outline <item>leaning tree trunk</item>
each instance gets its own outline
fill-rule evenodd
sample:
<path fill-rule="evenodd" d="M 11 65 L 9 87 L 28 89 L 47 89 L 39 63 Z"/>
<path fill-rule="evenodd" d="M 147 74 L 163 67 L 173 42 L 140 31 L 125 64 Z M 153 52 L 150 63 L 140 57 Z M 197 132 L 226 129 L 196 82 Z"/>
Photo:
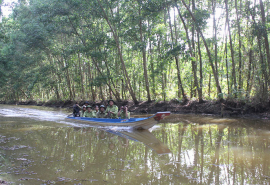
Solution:
<path fill-rule="evenodd" d="M 218 64 L 217 59 L 218 61 L 217 56 L 217 34 L 216 19 L 215 13 L 216 5 L 216 1 L 214 0 L 212 0 L 213 12 L 213 30 L 214 44 L 215 60 L 216 71 L 218 71 Z"/>
<path fill-rule="evenodd" d="M 102 14 L 108 25 L 113 35 L 116 45 L 120 59 L 122 65 L 122 69 L 124 73 L 125 78 L 124 78 L 127 85 L 129 91 L 134 103 L 137 104 L 139 103 L 136 97 L 130 82 L 130 79 L 126 69 L 126 66 L 123 57 L 120 45 L 118 36 L 116 31 L 113 27 L 103 7 L 101 4 L 100 0 L 98 0 L 98 2 L 102 11 Z"/>
<path fill-rule="evenodd" d="M 212 60 L 211 53 L 205 39 L 203 34 L 202 33 L 199 27 L 197 25 L 197 31 L 201 36 L 206 49 L 209 60 L 212 70 L 216 84 L 218 94 L 222 94 L 222 91 L 220 86 L 218 77 L 217 72 L 214 65 Z M 181 0 L 184 5 L 190 14 L 192 18 L 193 21 L 196 22 L 197 22 L 196 18 L 195 17 L 187 5 L 184 0 Z M 223 98 L 219 96 L 220 99 L 224 99 Z"/>
<path fill-rule="evenodd" d="M 71 17 L 68 17 L 69 23 L 70 21 L 71 26 L 73 29 L 75 33 L 82 42 L 85 47 L 87 46 L 84 39 L 82 38 L 85 38 L 81 35 L 79 33 L 73 23 L 71 19 L 69 18 Z M 115 97 L 117 101 L 121 101 L 119 92 L 114 88 L 114 91 L 112 88 L 110 84 L 110 81 L 109 83 L 107 82 L 106 82 L 109 88 L 110 92 L 112 92 Z M 101 70 L 99 69 L 98 65 L 93 56 L 90 55 L 91 58 L 94 64 L 97 68 L 98 72 L 102 75 L 100 76 L 103 76 L 103 74 Z M 91 91 L 93 92 L 92 89 Z M 113 84 L 114 86 L 114 83 Z"/>
<path fill-rule="evenodd" d="M 182 16 L 179 8 L 177 2 L 177 0 L 175 0 L 175 4 L 180 18 L 185 30 L 186 35 L 189 48 L 189 50 L 191 57 L 194 57 L 193 50 L 192 45 L 191 47 L 191 42 L 189 38 L 188 29 L 184 20 L 183 16 Z M 199 98 L 199 102 L 203 102 L 202 93 L 202 85 L 203 81 L 202 74 L 202 64 L 200 60 L 200 87 L 196 87 L 198 88 L 197 89 Z M 198 76 L 193 73 L 194 75 L 194 79 L 198 78 L 196 77 Z M 192 60 L 192 67 L 194 64 L 196 62 Z M 197 86 L 199 85 L 198 84 L 198 80 L 196 80 L 195 84 L 197 84 Z"/>
<path fill-rule="evenodd" d="M 106 83 L 109 88 L 109 91 L 113 94 L 117 101 L 121 101 L 119 92 L 117 90 L 116 91 L 114 87 L 114 89 L 111 87 L 115 85 L 113 84 L 112 86 L 109 79 L 109 83 L 107 80 Z M 97 70 L 101 76 L 104 76 L 104 74 L 99 67 L 96 60 L 92 57 L 92 59 L 91 57 L 93 63 L 96 67 Z M 106 61 L 105 63 L 105 64 L 107 68 Z M 108 69 L 107 70 L 108 72 Z"/>
<path fill-rule="evenodd" d="M 181 91 L 182 96 L 183 100 L 186 100 L 187 99 L 185 93 L 182 83 L 181 75 L 181 71 L 180 69 L 178 56 L 173 57 L 175 58 L 176 65 L 177 69 L 178 87 L 178 92 Z M 167 10 L 169 19 L 169 23 L 171 35 L 171 39 L 173 44 L 173 46 L 175 46 L 174 39 L 173 31 L 171 23 L 171 19 L 168 5 L 167 8 Z M 179 92 L 178 94 L 178 95 L 180 99 Z M 177 43 L 177 38 L 176 41 Z"/>

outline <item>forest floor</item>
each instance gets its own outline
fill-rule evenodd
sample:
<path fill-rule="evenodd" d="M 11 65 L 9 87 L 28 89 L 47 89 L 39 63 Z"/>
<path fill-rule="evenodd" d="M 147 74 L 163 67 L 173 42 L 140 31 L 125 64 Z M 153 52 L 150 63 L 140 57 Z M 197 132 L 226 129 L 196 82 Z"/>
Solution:
<path fill-rule="evenodd" d="M 131 101 L 116 102 L 116 106 L 128 105 L 129 111 L 133 114 L 151 114 L 164 111 L 169 111 L 175 114 L 204 114 L 217 116 L 224 117 L 246 117 L 251 118 L 270 119 L 270 102 L 266 102 L 262 103 L 258 102 L 248 103 L 232 100 L 216 101 L 204 101 L 202 104 L 197 101 L 191 101 L 181 102 L 177 100 L 172 100 L 170 101 L 154 101 L 150 102 L 144 101 L 139 102 L 139 104 L 135 104 Z M 31 105 L 51 107 L 68 108 L 72 113 L 72 108 L 76 101 L 65 100 L 67 101 L 58 101 L 38 102 L 34 101 L 18 102 L 8 102 L 0 101 L 0 104 L 10 104 L 27 105 Z M 91 106 L 95 104 L 99 105 L 103 104 L 107 107 L 107 101 L 95 102 L 90 102 Z M 78 105 L 83 105 L 84 101 L 80 101 Z"/>

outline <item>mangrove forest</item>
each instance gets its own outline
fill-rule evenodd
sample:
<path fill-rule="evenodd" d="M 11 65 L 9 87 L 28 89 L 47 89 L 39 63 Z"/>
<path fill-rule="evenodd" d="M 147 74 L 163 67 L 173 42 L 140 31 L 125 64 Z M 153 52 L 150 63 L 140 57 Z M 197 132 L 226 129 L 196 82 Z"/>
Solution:
<path fill-rule="evenodd" d="M 270 52 L 269 48 L 270 16 L 270 2 L 263 0 L 208 0 L 204 1 L 194 0 L 50 0 L 22 0 L 9 4 L 5 0 L 1 0 L 1 10 L 7 6 L 11 6 L 13 12 L 7 16 L 2 16 L 0 24 L 0 101 L 18 101 L 33 100 L 38 101 L 61 100 L 86 100 L 97 101 L 112 98 L 117 101 L 130 100 L 136 104 L 140 101 L 168 101 L 174 99 L 181 101 L 188 100 L 197 100 L 201 102 L 208 100 L 234 99 L 248 101 L 254 99 L 262 101 L 268 101 L 268 91 L 270 83 Z"/>

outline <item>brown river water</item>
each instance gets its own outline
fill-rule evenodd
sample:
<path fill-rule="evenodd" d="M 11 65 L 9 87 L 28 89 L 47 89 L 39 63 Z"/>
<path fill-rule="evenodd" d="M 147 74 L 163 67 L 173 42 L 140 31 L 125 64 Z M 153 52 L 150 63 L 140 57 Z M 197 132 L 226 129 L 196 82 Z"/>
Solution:
<path fill-rule="evenodd" d="M 270 121 L 264 120 L 223 118 L 198 115 L 172 115 L 161 122 L 148 131 L 135 131 L 124 127 L 120 128 L 112 127 L 104 128 L 91 126 L 66 119 L 68 114 L 67 110 L 41 107 L 0 105 L 0 183 L 33 185 L 40 184 L 74 185 L 103 184 L 158 184 L 162 185 L 171 184 L 270 184 Z"/>

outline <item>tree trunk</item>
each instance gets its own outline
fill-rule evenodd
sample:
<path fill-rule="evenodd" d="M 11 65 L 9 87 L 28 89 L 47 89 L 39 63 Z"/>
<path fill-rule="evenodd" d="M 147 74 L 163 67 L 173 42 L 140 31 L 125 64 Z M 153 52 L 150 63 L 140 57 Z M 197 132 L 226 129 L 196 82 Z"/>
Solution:
<path fill-rule="evenodd" d="M 250 43 L 249 54 L 248 72 L 247 78 L 246 93 L 247 91 L 246 96 L 248 99 L 250 96 L 251 89 L 253 84 L 252 80 L 253 78 L 251 74 L 252 74 L 252 69 L 253 53 L 253 46 L 254 36 L 252 35 L 253 36 L 248 39 Z M 245 15 L 247 16 L 247 28 L 249 25 L 250 20 L 250 16 L 249 14 Z M 253 17 L 251 11 L 248 6 L 248 10 L 250 11 L 252 17 Z M 254 23 L 255 25 L 255 21 L 254 19 Z"/>
<path fill-rule="evenodd" d="M 53 81 L 54 81 L 53 86 L 54 86 L 57 99 L 59 100 L 60 98 L 59 90 L 57 80 L 57 69 L 55 66 L 53 69 L 52 67 L 51 74 L 52 78 L 54 78 Z M 53 66 L 52 59 L 53 61 L 53 58 L 50 54 L 49 52 L 46 52 L 51 66 Z"/>
<path fill-rule="evenodd" d="M 178 56 L 174 56 L 176 64 L 177 70 L 178 86 L 178 92 L 181 91 L 182 96 L 183 100 L 186 100 L 185 92 L 183 87 L 181 77 L 181 73 L 179 65 L 179 61 Z M 175 45 L 173 31 L 171 23 L 171 18 L 169 10 L 169 8 L 167 5 L 167 11 L 169 19 L 169 23 L 171 35 L 172 47 L 172 49 L 171 47 L 172 50 Z M 178 95 L 180 99 L 179 92 L 178 94 Z M 177 44 L 177 40 L 176 38 L 176 42 Z"/>
<path fill-rule="evenodd" d="M 69 90 L 69 96 L 70 100 L 73 100 L 73 96 L 71 84 L 69 72 L 69 70 L 70 69 L 66 68 L 66 78 Z"/>
<path fill-rule="evenodd" d="M 183 24 L 185 31 L 186 35 L 189 48 L 189 51 L 192 57 L 194 57 L 192 49 L 191 43 L 189 38 L 188 29 L 182 15 L 181 14 L 181 13 L 178 6 L 177 1 L 178 0 L 175 0 L 175 4 L 180 18 Z"/>
<path fill-rule="evenodd" d="M 237 0 L 235 0 L 235 4 L 237 19 L 238 34 L 239 40 L 239 49 L 238 47 L 239 51 L 238 50 L 239 54 L 239 59 L 238 74 L 239 74 L 238 79 L 238 89 L 241 90 L 242 88 L 242 83 L 243 85 L 242 78 L 242 52 L 241 54 L 242 50 L 241 34 L 241 32 L 240 23 L 238 9 L 237 4 Z M 241 6 L 241 2 L 240 0 L 240 4 Z"/>
<path fill-rule="evenodd" d="M 75 33 L 79 38 L 82 42 L 85 47 L 87 46 L 84 39 L 83 38 L 79 33 L 71 20 L 69 16 L 68 18 L 69 22 L 70 22 L 71 26 L 73 29 Z M 110 83 L 107 82 L 108 88 L 109 86 L 110 92 L 112 92 L 113 93 L 117 101 L 121 101 L 119 92 L 115 90 L 115 93 L 112 89 Z M 99 73 L 102 75 L 101 69 L 100 71 L 97 63 L 93 57 L 93 56 L 90 55 L 92 60 L 97 68 Z M 92 86 L 91 89 L 92 93 L 93 92 L 92 90 Z M 113 84 L 114 86 L 114 83 Z"/>
<path fill-rule="evenodd" d="M 226 58 L 225 56 L 226 64 L 226 72 L 227 82 L 228 94 L 230 94 L 230 88 L 231 90 L 230 86 L 229 75 L 229 71 L 228 67 L 229 69 L 228 62 L 228 58 L 227 43 L 227 34 L 226 36 L 225 40 L 226 38 L 225 45 L 225 52 Z"/>
<path fill-rule="evenodd" d="M 216 0 L 212 0 L 213 12 L 213 30 L 214 44 L 215 60 L 216 71 L 218 71 L 218 67 L 217 56 L 217 30 L 216 23 L 215 12 L 216 4 Z"/>
<path fill-rule="evenodd" d="M 83 74 L 81 63 L 80 53 L 78 53 L 78 59 L 79 67 L 79 71 L 81 79 L 81 87 L 82 99 L 86 98 L 85 97 L 84 83 Z"/>
<path fill-rule="evenodd" d="M 266 22 L 265 15 L 264 6 L 262 0 L 260 0 L 261 15 L 262 17 L 263 30 L 263 34 L 262 34 L 264 38 L 265 46 L 266 53 L 267 57 L 268 68 L 269 72 L 268 72 L 270 75 L 270 55 L 269 44 L 267 32 L 266 27 Z M 267 81 L 270 79 L 266 79 Z"/>
<path fill-rule="evenodd" d="M 103 101 L 105 101 L 104 92 L 103 94 L 102 86 L 100 86 L 100 99 Z"/>
<path fill-rule="evenodd" d="M 201 54 L 200 57 L 200 88 L 198 84 L 197 74 L 196 73 L 192 73 L 194 74 L 195 85 L 196 83 L 199 98 L 199 102 L 201 103 L 203 102 L 202 93 L 202 86 L 203 82 L 202 73 L 202 67 Z M 185 30 L 186 35 L 189 48 L 189 50 L 191 57 L 194 57 L 193 50 L 189 37 L 188 30 L 185 22 L 183 18 L 183 16 L 182 16 L 177 3 L 177 0 L 175 0 L 175 4 L 180 18 Z M 194 67 L 196 63 L 195 62 L 192 58 L 192 67 L 193 65 L 192 69 L 194 69 L 197 67 Z M 198 44 L 198 48 L 200 51 L 200 44 Z M 199 34 L 198 35 L 199 37 Z"/>
<path fill-rule="evenodd" d="M 250 89 L 251 85 L 251 82 L 252 84 L 251 79 L 251 73 L 252 59 L 252 50 L 250 47 L 249 53 L 249 57 L 248 72 L 248 76 L 247 80 L 246 93 L 247 91 L 246 97 L 249 97 L 251 88 Z"/>
<path fill-rule="evenodd" d="M 163 101 L 166 101 L 166 98 L 165 87 L 166 86 L 165 83 L 166 85 L 165 80 L 166 76 L 165 71 L 164 73 L 162 69 L 162 91 Z"/>
<path fill-rule="evenodd" d="M 261 83 L 266 84 L 263 86 L 268 87 L 268 76 L 266 68 L 266 63 L 265 65 L 262 49 L 261 47 L 261 43 L 262 37 L 260 32 L 257 36 L 258 43 L 260 56 L 261 68 L 262 71 L 265 78 L 264 82 Z M 255 13 L 255 8 L 254 6 L 253 13 L 250 11 L 253 22 L 253 23 L 257 28 L 257 24 L 255 20 L 256 11 Z M 262 97 L 263 97 L 267 94 L 264 94 L 268 92 L 266 91 L 264 92 L 263 90 L 262 94 L 263 92 Z M 267 91 L 267 88 L 263 88 L 266 89 Z"/>
<path fill-rule="evenodd" d="M 118 36 L 115 29 L 113 27 L 103 7 L 101 4 L 100 0 L 98 0 L 99 5 L 102 10 L 103 15 L 112 32 L 117 48 L 120 59 L 122 66 L 122 68 L 125 78 L 124 78 L 127 85 L 129 91 L 134 103 L 137 104 L 139 103 L 136 98 L 135 94 L 131 85 L 129 76 L 127 72 L 125 63 L 123 58 L 121 49 Z"/>
<path fill-rule="evenodd" d="M 210 72 L 209 77 L 208 90 L 208 95 L 210 99 L 211 91 L 211 79 L 212 77 Z"/>
<path fill-rule="evenodd" d="M 258 38 L 258 43 L 260 55 L 261 67 L 261 69 L 263 73 L 263 75 L 265 79 L 264 78 L 264 81 L 262 77 L 262 82 L 263 86 L 267 87 L 268 85 L 268 76 L 266 68 L 266 65 L 264 59 L 263 52 L 261 46 L 261 37 Z M 264 93 L 262 94 L 263 98 L 265 96 L 267 92 L 265 90 L 261 93 Z"/>
<path fill-rule="evenodd" d="M 89 80 L 89 84 L 92 95 L 92 101 L 94 101 L 95 103 L 96 97 L 95 91 L 92 84 L 93 77 L 92 79 L 92 72 L 91 67 L 89 62 L 88 65 L 88 70 Z"/>
<path fill-rule="evenodd" d="M 115 90 L 115 87 L 113 91 L 111 84 L 109 79 L 107 82 L 106 80 L 106 83 L 109 88 L 110 92 L 112 92 L 112 93 L 115 97 L 117 101 L 121 101 L 120 97 L 119 92 Z M 90 58 L 92 59 L 92 61 L 96 67 L 97 70 L 102 77 L 104 75 L 100 69 L 98 65 L 96 60 L 94 58 Z M 107 68 L 106 62 L 105 60 L 105 64 Z M 107 70 L 108 71 L 109 71 L 108 67 Z"/>
<path fill-rule="evenodd" d="M 147 94 L 148 103 L 149 102 L 151 102 L 151 98 L 149 84 L 148 76 L 147 67 L 146 55 L 145 46 L 146 48 L 143 37 L 142 28 L 142 19 L 140 18 L 139 22 L 140 32 L 140 39 L 141 43 L 144 43 L 143 46 L 142 51 L 143 57 L 143 61 L 144 75 L 145 83 Z M 141 17 L 141 10 L 140 8 L 142 7 L 139 7 L 139 16 Z M 138 3 L 139 5 L 139 2 Z"/>
<path fill-rule="evenodd" d="M 218 94 L 222 94 L 222 91 L 220 86 L 218 77 L 217 72 L 213 63 L 210 50 L 209 49 L 205 39 L 199 27 L 197 27 L 197 31 L 201 36 L 205 46 L 207 53 L 212 70 L 215 80 Z M 197 22 L 196 19 L 193 14 L 189 8 L 186 4 L 184 0 L 181 0 L 184 5 L 190 14 L 194 22 Z M 223 98 L 219 96 L 219 99 L 223 99 Z"/>
<path fill-rule="evenodd" d="M 196 96 L 196 90 L 197 92 L 199 88 L 197 76 L 197 63 L 193 58 L 192 61 L 192 69 L 194 81 L 194 87 L 196 88 L 195 92 L 194 92 L 194 96 Z M 192 43 L 194 51 L 195 51 L 196 46 L 195 45 L 195 26 L 193 26 L 192 29 Z M 196 1 L 192 0 L 192 8 L 194 12 L 196 8 L 195 6 L 195 2 Z M 192 91 L 194 91 L 193 88 L 194 89 L 193 87 L 192 87 Z M 189 97 L 192 98 L 192 97 L 193 96 Z M 199 44 L 198 46 L 200 47 Z M 193 92 L 192 93 L 193 95 Z"/>
<path fill-rule="evenodd" d="M 202 59 L 200 45 L 200 38 L 199 33 L 197 33 L 198 43 L 198 50 L 200 65 L 200 87 L 199 85 L 198 89 L 199 103 L 203 103 L 204 102 L 202 96 L 203 98 L 202 94 L 203 80 L 203 74 L 202 63 Z"/>
<path fill-rule="evenodd" d="M 226 19 L 228 27 L 229 36 L 230 48 L 231 52 L 232 64 L 232 76 L 233 80 L 234 90 L 237 90 L 237 84 L 236 80 L 235 67 L 234 52 L 232 41 L 230 27 L 229 17 L 228 6 L 228 0 L 225 0 L 226 12 Z M 235 97 L 237 97 L 236 95 L 235 93 Z"/>
<path fill-rule="evenodd" d="M 150 56 L 151 59 L 150 60 L 151 71 L 152 75 L 150 75 L 152 78 L 152 86 L 151 84 L 152 88 L 152 97 L 153 95 L 155 100 L 156 98 L 156 93 L 155 89 L 156 87 L 155 82 L 154 67 L 153 57 L 152 54 L 153 56 L 152 51 L 152 45 L 150 40 L 150 47 L 149 45 L 150 49 L 149 48 Z"/>

